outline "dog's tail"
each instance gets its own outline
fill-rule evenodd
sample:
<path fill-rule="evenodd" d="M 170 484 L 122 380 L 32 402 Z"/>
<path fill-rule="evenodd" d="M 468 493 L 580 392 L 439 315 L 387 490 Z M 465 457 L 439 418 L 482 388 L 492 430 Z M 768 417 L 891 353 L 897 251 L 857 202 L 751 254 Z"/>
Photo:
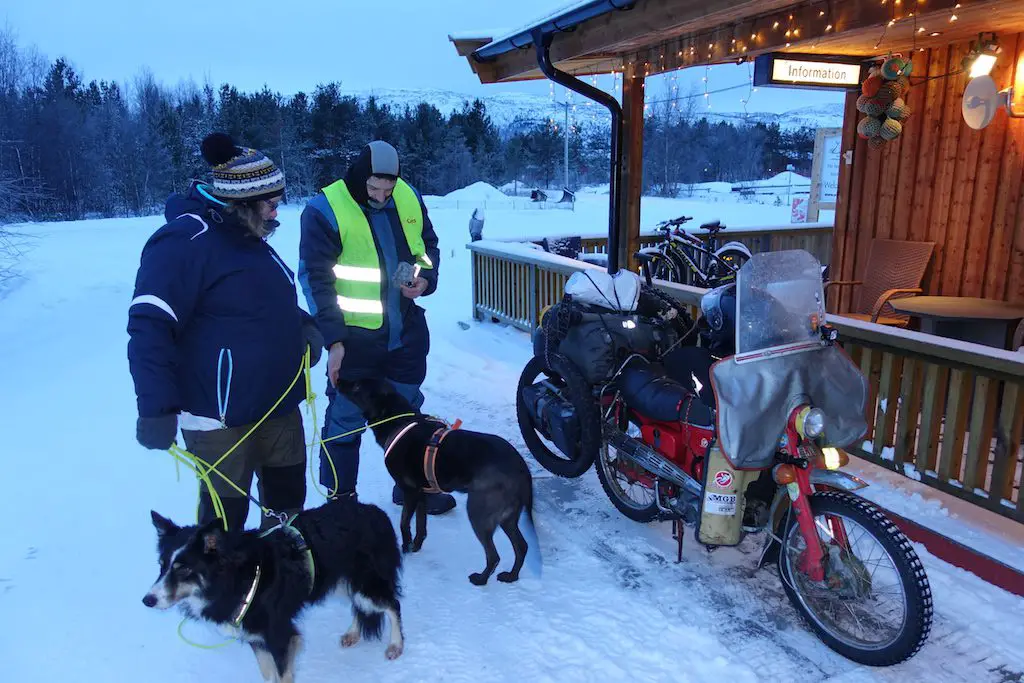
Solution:
<path fill-rule="evenodd" d="M 539 578 L 542 574 L 542 556 L 532 514 L 533 502 L 533 484 L 531 476 L 530 486 L 527 492 L 527 499 L 520 516 L 519 527 L 528 545 L 525 563 Z"/>

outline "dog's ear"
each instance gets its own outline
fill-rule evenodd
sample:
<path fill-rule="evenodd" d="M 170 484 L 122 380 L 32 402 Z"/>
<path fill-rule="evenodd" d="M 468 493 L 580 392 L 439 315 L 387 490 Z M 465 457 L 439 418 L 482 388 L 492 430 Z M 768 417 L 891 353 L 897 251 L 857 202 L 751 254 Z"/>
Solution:
<path fill-rule="evenodd" d="M 178 530 L 179 528 L 175 523 L 152 510 L 151 511 L 151 515 L 153 524 L 157 531 L 158 538 L 161 538 L 168 534 Z"/>
<path fill-rule="evenodd" d="M 224 533 L 221 519 L 215 519 L 202 526 L 197 532 L 197 536 L 201 541 L 204 553 L 213 554 L 221 550 L 224 543 Z"/>

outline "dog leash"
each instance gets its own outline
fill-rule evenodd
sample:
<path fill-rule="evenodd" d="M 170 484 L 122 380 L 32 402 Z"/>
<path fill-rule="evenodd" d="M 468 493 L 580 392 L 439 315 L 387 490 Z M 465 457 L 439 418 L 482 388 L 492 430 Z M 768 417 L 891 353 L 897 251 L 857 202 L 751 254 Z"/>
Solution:
<path fill-rule="evenodd" d="M 226 454 L 212 464 L 173 443 L 169 451 L 176 461 L 183 464 L 195 473 L 200 480 L 207 486 L 217 517 L 222 519 L 225 531 L 229 529 L 221 498 L 215 489 L 209 476 L 211 472 L 216 474 L 232 488 L 255 504 L 267 518 L 275 518 L 282 524 L 286 523 L 288 519 L 286 513 L 279 513 L 262 505 L 261 501 L 243 489 L 220 471 L 216 466 L 226 458 Z M 401 418 L 415 416 L 411 413 L 407 413 L 390 417 L 331 438 L 339 438 L 360 432 Z M 228 451 L 234 451 L 238 444 Z"/>
<path fill-rule="evenodd" d="M 256 503 L 266 516 L 281 518 L 278 514 L 262 506 L 259 501 L 236 485 L 220 472 L 216 468 L 264 423 L 291 391 L 305 371 L 307 378 L 307 391 L 309 387 L 310 359 L 310 349 L 307 345 L 299 370 L 287 388 L 268 411 L 232 446 L 212 464 L 207 463 L 193 454 L 173 444 L 169 450 L 178 461 L 184 460 L 207 486 L 216 515 L 222 519 L 224 529 L 228 530 L 228 523 L 222 502 L 208 476 L 211 471 L 215 472 L 231 485 L 238 491 Z M 200 470 L 200 464 L 204 467 L 206 471 Z"/>
<path fill-rule="evenodd" d="M 305 373 L 306 404 L 312 420 L 314 436 L 319 433 L 315 402 L 317 395 L 312 389 L 311 380 L 310 351 L 307 346 L 299 371 L 288 387 L 275 403 L 253 427 L 212 464 L 205 461 L 174 443 L 168 450 L 175 459 L 176 466 L 183 464 L 191 470 L 206 487 L 217 518 L 221 519 L 225 530 L 229 527 L 222 501 L 209 476 L 211 472 L 216 474 L 235 490 L 255 504 L 267 518 L 273 518 L 283 525 L 287 516 L 266 507 L 254 496 L 242 489 L 216 468 L 244 442 L 273 412 L 291 391 L 301 376 Z M 310 452 L 308 458 L 310 479 L 318 492 L 329 500 L 337 494 L 338 476 L 332 459 L 326 449 L 326 443 L 368 430 L 391 421 L 407 417 L 416 417 L 416 413 L 403 413 L 327 438 L 317 437 L 309 444 Z M 330 465 L 334 479 L 334 490 L 321 490 L 312 472 L 313 446 L 319 446 Z M 430 420 L 449 425 L 444 419 L 427 416 Z M 457 429 L 462 423 L 457 419 L 452 429 Z"/>
<path fill-rule="evenodd" d="M 310 412 L 313 420 L 313 433 L 317 434 L 317 425 L 315 405 L 316 394 L 311 389 L 310 350 L 307 348 L 298 372 L 288 387 L 271 408 L 241 438 L 213 463 L 208 463 L 175 443 L 167 450 L 175 459 L 176 464 L 183 464 L 192 471 L 207 489 L 217 518 L 221 519 L 226 532 L 229 527 L 222 501 L 211 480 L 210 474 L 215 473 L 232 488 L 255 504 L 267 518 L 276 518 L 282 524 L 287 521 L 287 515 L 277 512 L 262 505 L 259 500 L 233 482 L 219 470 L 218 466 L 246 440 L 250 437 L 261 424 L 267 420 L 294 387 L 300 377 L 305 373 L 306 397 L 307 408 Z M 413 413 L 399 414 L 326 439 L 318 438 L 309 446 L 319 445 L 323 450 L 334 473 L 335 490 L 325 492 L 319 489 L 314 478 L 310 475 L 318 491 L 328 499 L 337 493 L 338 478 L 333 462 L 326 450 L 325 444 L 330 441 L 346 437 L 403 417 L 414 417 Z M 308 461 L 312 470 L 312 452 Z"/>
<path fill-rule="evenodd" d="M 213 645 L 206 645 L 194 642 L 190 640 L 184 635 L 183 630 L 184 625 L 188 619 L 184 617 L 177 627 L 177 633 L 180 639 L 186 644 L 196 648 L 207 650 L 216 650 L 235 643 L 241 643 L 242 641 L 238 638 L 231 638 L 221 643 Z"/>

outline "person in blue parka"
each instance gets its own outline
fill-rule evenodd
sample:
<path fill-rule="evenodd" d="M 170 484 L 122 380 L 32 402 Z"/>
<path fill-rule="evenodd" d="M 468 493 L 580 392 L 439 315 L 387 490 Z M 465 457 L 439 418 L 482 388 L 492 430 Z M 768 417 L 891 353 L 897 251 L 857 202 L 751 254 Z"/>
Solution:
<path fill-rule="evenodd" d="M 278 167 L 260 151 L 238 146 L 229 136 L 215 132 L 202 141 L 201 152 L 212 168 L 213 184 L 193 182 L 185 194 L 172 194 L 165 206 L 166 223 L 149 238 L 143 249 L 128 317 L 128 362 L 135 386 L 138 412 L 136 439 L 146 449 L 169 450 L 180 427 L 187 450 L 207 463 L 214 463 L 269 413 L 268 417 L 217 469 L 242 489 L 249 492 L 254 474 L 259 478 L 261 504 L 280 513 L 301 511 L 305 500 L 305 441 L 299 405 L 305 395 L 302 377 L 288 390 L 301 367 L 308 346 L 313 364 L 317 363 L 324 345 L 313 319 L 299 307 L 294 274 L 266 240 L 278 226 L 277 208 L 284 195 L 285 177 Z M 231 528 L 244 528 L 249 500 L 216 475 L 209 475 L 224 505 L 224 513 Z M 211 498 L 203 485 L 200 494 L 198 522 L 203 524 L 216 518 Z M 264 527 L 277 521 L 263 516 Z"/>

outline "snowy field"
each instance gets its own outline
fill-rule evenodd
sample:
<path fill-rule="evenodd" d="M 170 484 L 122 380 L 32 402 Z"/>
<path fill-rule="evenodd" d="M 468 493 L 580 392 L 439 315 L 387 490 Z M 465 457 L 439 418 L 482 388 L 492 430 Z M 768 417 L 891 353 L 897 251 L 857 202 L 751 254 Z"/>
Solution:
<path fill-rule="evenodd" d="M 918 546 L 934 590 L 936 615 L 930 641 L 915 659 L 884 671 L 860 667 L 834 654 L 812 635 L 786 600 L 773 567 L 753 573 L 760 537 L 708 555 L 688 534 L 683 563 L 677 565 L 668 523 L 637 524 L 622 517 L 605 497 L 592 472 L 573 482 L 553 478 L 530 461 L 536 476 L 536 523 L 545 561 L 542 578 L 525 571 L 519 584 L 473 587 L 465 577 L 482 566 L 482 553 L 465 516 L 463 496 L 455 513 L 429 520 L 430 535 L 421 553 L 407 557 L 403 575 L 406 652 L 397 662 L 385 661 L 383 644 L 370 641 L 343 652 L 337 641 L 351 619 L 344 600 L 307 611 L 301 623 L 307 646 L 298 661 L 298 681 L 588 681 L 1024 681 L 1024 601 L 938 560 Z M 210 651 L 191 647 L 176 636 L 180 616 L 146 609 L 140 600 L 158 573 L 150 508 L 183 523 L 194 520 L 197 486 L 184 471 L 179 481 L 170 455 L 142 449 L 134 442 L 135 402 L 126 359 L 126 317 L 141 246 L 161 222 L 160 217 L 20 226 L 27 237 L 21 278 L 0 300 L 0 422 L 5 441 L 0 518 L 7 521 L 0 545 L 0 654 L 6 682 L 64 683 L 142 680 L 158 683 L 258 681 L 258 667 L 248 647 L 236 644 Z M 526 454 L 514 417 L 514 387 L 530 352 L 527 337 L 517 330 L 471 320 L 467 225 L 471 208 L 435 209 L 431 214 L 441 238 L 440 289 L 424 301 L 432 333 L 425 410 L 507 438 Z M 484 237 L 603 232 L 608 199 L 582 195 L 575 212 L 488 209 Z M 741 227 L 788 222 L 788 207 L 644 199 L 644 225 L 682 213 Z M 376 447 L 365 439 L 359 498 L 381 505 L 397 525 L 399 509 L 390 503 L 391 483 Z M 288 206 L 273 244 L 294 270 L 297 263 L 299 206 Z M 223 642 L 223 636 L 198 624 L 185 625 L 186 636 L 207 645 Z M 503 569 L 511 562 L 511 548 L 498 536 Z M 314 374 L 321 395 L 326 355 Z M 323 500 L 311 485 L 308 506 Z"/>
<path fill-rule="evenodd" d="M 478 183 L 441 197 L 425 197 L 428 209 L 458 213 L 450 227 L 456 240 L 467 234 L 469 217 L 474 209 L 481 208 L 485 213 L 484 239 L 537 238 L 550 235 L 606 236 L 608 228 L 608 186 L 591 186 L 577 193 L 575 205 L 559 204 L 560 192 L 548 191 L 548 201 L 539 203 L 531 201 L 527 191 L 520 186 L 520 193 L 527 196 L 510 197 L 485 183 Z M 693 187 L 695 196 L 686 198 L 645 197 L 642 202 L 641 231 L 645 233 L 652 231 L 658 222 L 685 215 L 694 218 L 684 227 L 695 230 L 703 223 L 719 219 L 725 227 L 736 229 L 791 228 L 791 210 L 786 191 L 770 197 L 764 196 L 744 200 L 726 183 L 709 183 Z M 822 211 L 819 220 L 831 224 L 834 211 Z M 768 180 L 769 187 L 776 188 L 782 181 Z M 794 178 L 797 184 L 801 176 L 794 174 L 783 174 Z M 794 184 L 794 198 L 798 186 Z M 496 220 L 490 220 L 493 211 Z"/>

